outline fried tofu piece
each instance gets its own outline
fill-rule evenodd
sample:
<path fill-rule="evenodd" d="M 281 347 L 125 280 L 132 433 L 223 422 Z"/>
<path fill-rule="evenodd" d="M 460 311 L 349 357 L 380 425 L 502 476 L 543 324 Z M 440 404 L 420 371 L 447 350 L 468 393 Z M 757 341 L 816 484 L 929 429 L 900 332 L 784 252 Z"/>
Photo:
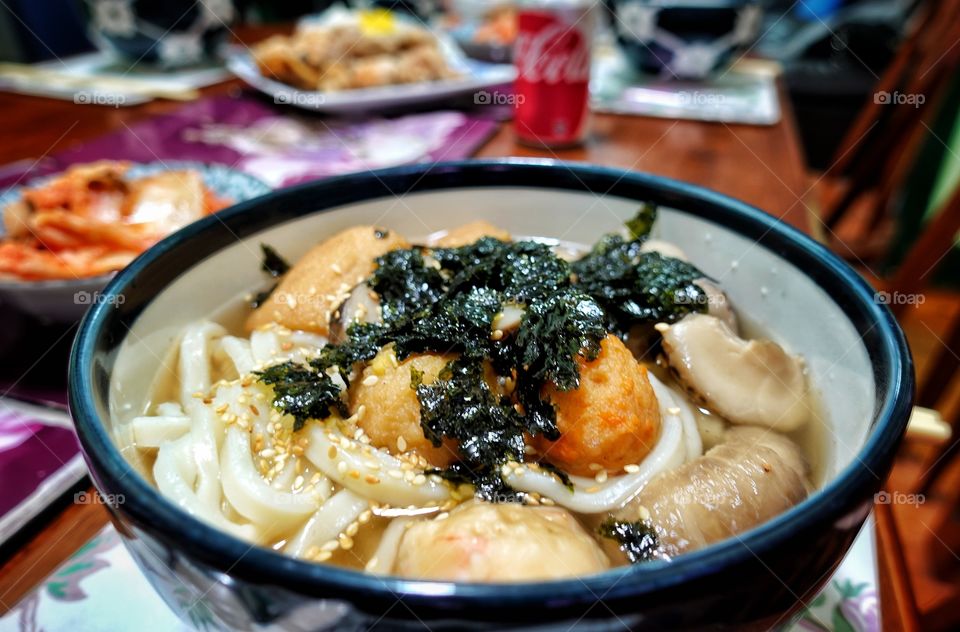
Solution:
<path fill-rule="evenodd" d="M 375 259 L 388 251 L 409 247 L 409 243 L 394 231 L 367 225 L 346 229 L 314 247 L 289 270 L 267 300 L 247 318 L 246 329 L 250 331 L 271 323 L 277 323 L 289 329 L 309 331 L 328 336 L 331 314 L 346 298 L 352 288 L 370 276 L 376 267 Z"/>
<path fill-rule="evenodd" d="M 431 240 L 431 246 L 450 248 L 463 246 L 471 244 L 483 237 L 492 237 L 504 241 L 510 241 L 512 238 L 509 232 L 483 220 L 478 220 L 441 233 L 438 237 Z"/>

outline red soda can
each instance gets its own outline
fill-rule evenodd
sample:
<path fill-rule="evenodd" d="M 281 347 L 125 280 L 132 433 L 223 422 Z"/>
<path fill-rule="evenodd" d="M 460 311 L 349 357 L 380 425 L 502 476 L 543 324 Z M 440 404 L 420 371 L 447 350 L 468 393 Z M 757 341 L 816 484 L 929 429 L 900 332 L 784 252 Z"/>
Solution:
<path fill-rule="evenodd" d="M 515 86 L 515 128 L 517 139 L 524 144 L 552 147 L 574 146 L 582 143 L 587 136 L 589 116 L 589 84 L 592 40 L 594 29 L 594 3 L 580 0 L 535 0 L 521 4 L 518 13 L 518 33 L 514 49 L 514 58 L 517 71 Z"/>

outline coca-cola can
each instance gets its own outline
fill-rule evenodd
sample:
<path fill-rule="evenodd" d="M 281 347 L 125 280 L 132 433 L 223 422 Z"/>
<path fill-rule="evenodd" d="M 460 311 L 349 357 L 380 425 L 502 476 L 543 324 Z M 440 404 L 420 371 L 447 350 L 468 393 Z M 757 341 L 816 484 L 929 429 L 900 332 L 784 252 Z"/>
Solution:
<path fill-rule="evenodd" d="M 594 2 L 575 0 L 534 0 L 520 4 L 518 12 L 518 33 L 514 50 L 517 78 L 515 84 L 515 127 L 517 139 L 524 144 L 552 147 L 567 147 L 581 144 L 586 137 L 589 126 L 589 84 L 592 41 L 595 17 Z"/>

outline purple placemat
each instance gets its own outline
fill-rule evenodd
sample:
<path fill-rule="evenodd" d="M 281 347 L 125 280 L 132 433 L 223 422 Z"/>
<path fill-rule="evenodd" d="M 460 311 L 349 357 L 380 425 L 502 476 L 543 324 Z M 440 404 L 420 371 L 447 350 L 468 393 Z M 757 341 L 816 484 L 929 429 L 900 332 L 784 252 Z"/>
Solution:
<path fill-rule="evenodd" d="M 411 163 L 457 159 L 471 156 L 495 131 L 497 124 L 488 117 L 450 110 L 411 114 L 393 118 L 380 118 L 355 121 L 326 118 L 287 107 L 275 106 L 244 92 L 236 96 L 209 97 L 183 106 L 174 112 L 136 123 L 104 136 L 47 157 L 37 163 L 24 161 L 0 167 L 0 186 L 9 186 L 30 176 L 44 175 L 61 171 L 71 164 L 101 159 L 112 159 L 145 162 L 187 160 L 224 164 L 258 177 L 274 187 L 285 186 L 327 176 Z"/>
<path fill-rule="evenodd" d="M 65 410 L 34 406 L 0 397 L 0 482 L 0 542 L 4 541 L 45 508 L 47 504 L 75 484 L 86 472 L 71 421 Z"/>

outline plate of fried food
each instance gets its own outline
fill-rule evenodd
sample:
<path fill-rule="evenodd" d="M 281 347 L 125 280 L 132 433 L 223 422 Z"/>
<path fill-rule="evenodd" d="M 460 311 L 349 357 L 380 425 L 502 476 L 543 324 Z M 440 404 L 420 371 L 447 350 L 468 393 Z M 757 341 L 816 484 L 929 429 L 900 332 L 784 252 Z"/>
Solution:
<path fill-rule="evenodd" d="M 329 10 L 318 17 L 301 21 L 291 35 L 274 35 L 229 58 L 226 65 L 239 77 L 255 88 L 274 97 L 275 102 L 332 113 L 386 109 L 449 98 L 512 82 L 516 75 L 513 65 L 486 63 L 469 59 L 449 37 L 407 17 L 385 10 L 350 11 L 338 8 Z"/>
<path fill-rule="evenodd" d="M 270 192 L 270 187 L 256 178 L 221 165 L 208 165 L 197 162 L 173 162 L 138 164 L 123 161 L 104 160 L 73 165 L 61 173 L 33 180 L 24 186 L 10 188 L 0 196 L 0 212 L 3 222 L 0 231 L 0 301 L 50 321 L 67 322 L 78 319 L 99 297 L 99 292 L 111 277 L 156 242 L 193 221 L 231 205 Z"/>

